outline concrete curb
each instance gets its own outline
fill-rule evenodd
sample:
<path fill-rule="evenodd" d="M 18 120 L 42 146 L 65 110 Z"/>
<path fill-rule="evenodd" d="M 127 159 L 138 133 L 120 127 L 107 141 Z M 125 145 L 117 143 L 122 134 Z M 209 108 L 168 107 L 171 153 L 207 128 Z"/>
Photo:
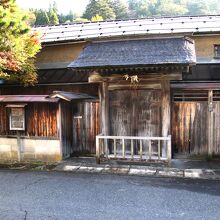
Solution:
<path fill-rule="evenodd" d="M 84 165 L 86 164 L 78 165 L 64 164 L 60 164 L 54 169 L 52 170 L 57 171 L 71 172 L 78 173 L 88 173 L 109 174 L 127 175 L 136 176 L 150 176 L 167 177 L 171 177 L 199 179 L 213 179 L 220 180 L 220 170 L 200 169 L 182 169 L 172 168 L 162 167 L 140 166 L 128 165 L 124 166 L 102 165 Z"/>

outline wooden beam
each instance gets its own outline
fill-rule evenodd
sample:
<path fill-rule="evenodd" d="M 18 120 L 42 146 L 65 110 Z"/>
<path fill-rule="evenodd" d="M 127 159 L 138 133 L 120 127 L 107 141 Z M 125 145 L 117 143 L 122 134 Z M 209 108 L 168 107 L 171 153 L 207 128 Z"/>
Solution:
<path fill-rule="evenodd" d="M 146 84 L 140 83 L 134 85 L 132 84 L 109 84 L 109 89 L 110 91 L 120 89 L 161 89 L 161 84 L 159 83 L 152 83 L 154 82 Z"/>
<path fill-rule="evenodd" d="M 187 89 L 200 90 L 202 89 L 207 90 L 211 89 L 215 90 L 219 90 L 220 84 L 220 83 L 204 82 L 182 82 L 184 83 L 180 82 L 182 83 L 172 83 L 171 86 L 172 89 Z"/>
<path fill-rule="evenodd" d="M 170 83 L 171 82 L 163 80 L 165 81 L 161 81 L 161 82 L 162 91 L 161 89 L 162 94 L 161 107 L 161 111 L 162 121 L 161 119 L 162 127 L 162 136 L 167 138 L 170 133 L 171 117 L 171 109 L 170 92 Z M 165 143 L 163 141 L 162 150 L 162 156 L 166 155 L 167 154 L 166 147 Z"/>
<path fill-rule="evenodd" d="M 130 76 L 133 75 L 137 75 L 140 81 L 140 82 L 160 80 L 182 80 L 182 73 L 180 72 L 170 72 L 166 73 L 154 73 L 144 74 L 144 75 L 133 73 L 135 74 L 129 74 Z M 90 74 L 89 79 L 88 78 L 89 83 L 96 83 L 105 81 L 110 83 L 114 82 L 121 83 L 126 82 L 130 84 L 130 80 L 128 80 L 126 81 L 125 77 L 126 73 L 122 74 L 113 74 L 110 76 L 101 76 L 97 71 L 96 73 L 95 71 Z"/>

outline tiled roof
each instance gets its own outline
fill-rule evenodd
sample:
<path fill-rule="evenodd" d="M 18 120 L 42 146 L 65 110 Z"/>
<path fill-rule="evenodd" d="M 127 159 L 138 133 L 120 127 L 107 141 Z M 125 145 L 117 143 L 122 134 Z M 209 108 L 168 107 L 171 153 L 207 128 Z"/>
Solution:
<path fill-rule="evenodd" d="M 91 43 L 86 46 L 77 59 L 72 62 L 68 67 L 73 68 L 90 68 L 101 67 L 134 66 L 160 65 L 167 64 L 191 64 L 196 62 L 195 49 L 193 41 L 192 41 L 187 38 L 180 37 L 178 38 L 164 38 L 158 39 L 136 40 L 117 41 L 97 42 Z"/>
<path fill-rule="evenodd" d="M 43 34 L 42 41 L 44 43 L 48 43 L 62 41 L 70 41 L 79 40 L 94 39 L 106 37 L 116 37 L 136 35 L 161 34 L 166 34 L 191 33 L 189 34 L 195 33 L 220 32 L 220 15 L 218 16 L 210 16 L 170 17 L 161 17 L 131 20 L 107 21 L 97 22 L 75 23 L 66 24 L 50 26 L 43 26 L 35 27 L 34 30 L 39 31 Z"/>
<path fill-rule="evenodd" d="M 54 91 L 53 94 L 52 94 L 48 97 L 55 98 L 59 98 L 63 99 L 67 101 L 77 100 L 90 99 L 97 99 L 97 97 L 94 97 L 84 93 L 67 92 L 65 91 Z"/>

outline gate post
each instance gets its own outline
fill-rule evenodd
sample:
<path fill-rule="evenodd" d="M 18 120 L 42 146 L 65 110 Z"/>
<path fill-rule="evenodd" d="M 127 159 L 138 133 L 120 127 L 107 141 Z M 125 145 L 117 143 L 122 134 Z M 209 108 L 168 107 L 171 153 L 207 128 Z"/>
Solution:
<path fill-rule="evenodd" d="M 209 90 L 208 93 L 208 157 L 210 158 L 212 157 L 213 141 L 213 128 L 214 130 L 213 121 L 213 90 Z"/>
<path fill-rule="evenodd" d="M 161 119 L 162 127 L 162 136 L 167 138 L 170 132 L 171 114 L 171 110 L 170 91 L 170 82 L 167 80 L 162 80 L 161 82 L 162 102 L 161 109 L 162 121 Z M 163 158 L 164 156 L 168 157 L 166 149 L 166 141 L 163 141 L 162 146 L 162 154 Z"/>
<path fill-rule="evenodd" d="M 169 139 L 167 143 L 167 154 L 168 164 L 170 165 L 172 157 L 172 148 L 171 139 L 171 135 L 168 136 Z"/>
<path fill-rule="evenodd" d="M 99 164 L 100 164 L 100 149 L 99 142 L 99 138 L 100 137 L 96 136 L 96 163 Z"/>

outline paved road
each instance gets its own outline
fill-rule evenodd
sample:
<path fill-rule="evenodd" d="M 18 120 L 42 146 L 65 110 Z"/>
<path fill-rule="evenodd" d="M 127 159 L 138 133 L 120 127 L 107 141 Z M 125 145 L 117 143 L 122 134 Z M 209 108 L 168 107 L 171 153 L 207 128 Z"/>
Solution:
<path fill-rule="evenodd" d="M 127 219 L 142 219 L 146 220 L 151 219 L 191 219 L 195 220 L 210 219 L 220 219 L 220 181 L 192 180 L 160 178 L 121 176 L 62 173 L 30 172 L 17 171 L 0 171 L 0 220 L 25 220 L 34 219 L 38 220 L 43 219 L 59 219 L 63 220 L 68 219 Z"/>

